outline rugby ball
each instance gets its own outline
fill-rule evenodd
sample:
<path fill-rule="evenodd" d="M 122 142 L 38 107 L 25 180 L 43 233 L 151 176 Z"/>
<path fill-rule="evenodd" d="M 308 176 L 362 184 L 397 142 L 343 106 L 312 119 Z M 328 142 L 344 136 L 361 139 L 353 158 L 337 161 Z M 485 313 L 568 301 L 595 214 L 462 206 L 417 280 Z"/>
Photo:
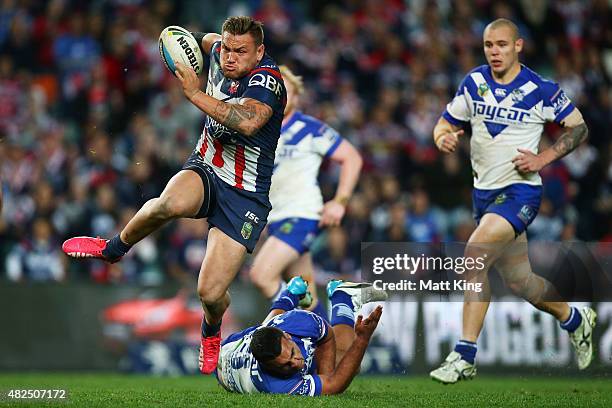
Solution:
<path fill-rule="evenodd" d="M 179 26 L 169 26 L 162 31 L 159 38 L 159 50 L 162 60 L 169 71 L 174 75 L 176 70 L 175 63 L 177 62 L 182 63 L 193 68 L 198 75 L 202 72 L 204 64 L 203 56 L 197 41 L 189 31 Z"/>

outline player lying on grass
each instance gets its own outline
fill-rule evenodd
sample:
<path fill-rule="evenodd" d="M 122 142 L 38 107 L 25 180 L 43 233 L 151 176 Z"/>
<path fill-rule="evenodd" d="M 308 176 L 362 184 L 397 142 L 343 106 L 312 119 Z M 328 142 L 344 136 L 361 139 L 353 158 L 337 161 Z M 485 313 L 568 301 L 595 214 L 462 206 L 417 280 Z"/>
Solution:
<path fill-rule="evenodd" d="M 368 302 L 386 300 L 386 292 L 374 289 L 371 284 L 343 282 L 336 280 L 328 282 L 327 291 L 332 305 L 331 326 L 319 316 L 309 311 L 296 309 L 301 297 L 307 294 L 307 283 L 300 277 L 295 277 L 271 307 L 270 313 L 262 324 L 231 335 L 223 342 L 216 372 L 219 383 L 229 391 L 241 393 L 269 393 L 316 396 L 323 394 L 329 395 L 342 393 L 347 388 L 358 371 L 367 346 L 382 314 L 382 306 L 378 306 L 365 320 L 360 315 L 355 322 L 355 312 Z"/>

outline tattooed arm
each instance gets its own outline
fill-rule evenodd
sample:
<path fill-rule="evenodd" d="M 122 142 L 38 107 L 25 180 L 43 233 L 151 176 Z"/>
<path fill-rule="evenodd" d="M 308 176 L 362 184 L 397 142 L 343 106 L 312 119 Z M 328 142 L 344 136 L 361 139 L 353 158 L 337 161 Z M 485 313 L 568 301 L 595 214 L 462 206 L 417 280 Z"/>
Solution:
<path fill-rule="evenodd" d="M 588 129 L 580 111 L 576 107 L 566 118 L 562 123 L 563 126 L 568 128 L 568 131 L 562 134 L 550 150 L 554 151 L 549 162 L 547 164 L 568 154 L 576 148 L 580 144 L 588 138 Z"/>
<path fill-rule="evenodd" d="M 219 123 L 229 128 L 237 131 L 246 136 L 253 136 L 271 118 L 273 111 L 269 105 L 251 98 L 242 98 L 238 104 L 232 104 L 221 101 L 206 94 L 199 89 L 199 79 L 193 70 L 178 62 L 176 65 L 177 70 L 176 74 L 182 85 L 185 96 L 197 107 Z"/>
<path fill-rule="evenodd" d="M 208 115 L 218 122 L 247 136 L 252 136 L 271 118 L 273 111 L 271 107 L 264 103 L 250 98 L 244 98 L 240 99 L 239 104 L 230 104 L 211 98 L 216 102 L 214 111 Z M 200 95 L 212 98 L 200 91 L 196 98 Z M 198 103 L 192 99 L 193 103 L 200 107 Z"/>
<path fill-rule="evenodd" d="M 579 110 L 576 107 L 565 119 L 561 124 L 568 129 L 557 140 L 554 145 L 538 154 L 536 154 L 526 149 L 517 149 L 521 154 L 515 157 L 512 161 L 517 169 L 522 173 L 537 172 L 547 165 L 556 160 L 565 156 L 577 148 L 583 142 L 588 138 L 588 128 Z"/>

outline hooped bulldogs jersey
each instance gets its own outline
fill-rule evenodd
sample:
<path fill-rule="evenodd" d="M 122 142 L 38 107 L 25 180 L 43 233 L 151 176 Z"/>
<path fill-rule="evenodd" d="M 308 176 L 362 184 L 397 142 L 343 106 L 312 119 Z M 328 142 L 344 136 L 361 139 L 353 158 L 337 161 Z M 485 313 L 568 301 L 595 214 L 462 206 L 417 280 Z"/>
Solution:
<path fill-rule="evenodd" d="M 253 326 L 241 332 L 233 334 L 222 343 L 218 367 L 216 374 L 221 385 L 229 391 L 240 393 L 267 393 L 301 395 L 313 396 L 320 395 L 322 391 L 321 379 L 315 372 L 314 354 L 318 343 L 324 339 L 330 329 L 327 323 L 319 316 L 311 312 L 302 310 L 291 310 L 275 317 L 264 325 L 278 328 L 291 335 L 292 339 L 297 345 L 305 361 L 304 368 L 299 372 L 287 378 L 276 377 L 261 369 L 252 354 L 250 346 L 253 332 L 262 326 Z"/>
<path fill-rule="evenodd" d="M 495 189 L 518 183 L 534 185 L 542 185 L 541 179 L 538 173 L 520 174 L 511 160 L 519 154 L 517 148 L 525 148 L 537 154 L 544 123 L 551 121 L 560 123 L 573 111 L 574 106 L 558 84 L 543 78 L 523 65 L 519 74 L 510 84 L 500 84 L 493 80 L 489 65 L 483 65 L 470 72 L 462 81 L 453 100 L 448 104 L 443 116 L 449 123 L 458 126 L 470 121 L 472 127 L 471 148 L 471 161 L 474 174 L 474 187 L 480 189 Z"/>
<path fill-rule="evenodd" d="M 246 136 L 219 123 L 210 116 L 206 116 L 205 124 L 196 148 L 205 161 L 224 182 L 234 187 L 251 192 L 268 193 L 270 186 L 274 163 L 274 156 L 280 132 L 286 100 L 286 92 L 280 72 L 275 62 L 266 54 L 255 68 L 241 79 L 233 80 L 225 77 L 222 72 L 220 62 L 221 40 L 213 44 L 210 53 L 208 79 L 206 93 L 211 96 L 226 103 L 237 104 L 243 98 L 251 98 L 267 104 L 273 111 L 271 118 L 258 132 L 251 136 Z"/>

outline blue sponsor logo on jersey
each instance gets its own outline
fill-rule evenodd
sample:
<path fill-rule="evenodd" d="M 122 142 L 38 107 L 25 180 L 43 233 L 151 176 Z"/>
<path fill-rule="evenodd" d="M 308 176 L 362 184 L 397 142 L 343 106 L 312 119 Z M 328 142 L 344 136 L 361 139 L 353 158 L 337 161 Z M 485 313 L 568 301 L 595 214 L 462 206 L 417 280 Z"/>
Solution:
<path fill-rule="evenodd" d="M 494 122 L 511 123 L 522 123 L 525 119 L 530 117 L 530 113 L 524 110 L 514 108 L 491 105 L 478 101 L 473 101 L 474 116 L 484 116 L 485 120 Z"/>
<path fill-rule="evenodd" d="M 290 391 L 290 394 L 297 395 L 310 395 L 311 391 L 311 381 L 304 381 L 303 379 L 302 383 L 298 383 L 297 389 L 295 390 Z"/>
<path fill-rule="evenodd" d="M 251 356 L 247 354 L 238 354 L 240 355 L 232 356 L 230 363 L 233 370 L 234 369 L 241 369 L 241 368 L 249 366 L 251 362 Z"/>
<path fill-rule="evenodd" d="M 282 148 L 278 149 L 276 153 L 276 157 L 277 161 L 281 161 L 278 159 L 290 159 L 294 157 L 294 154 L 297 154 L 297 150 L 296 146 L 282 146 Z"/>

